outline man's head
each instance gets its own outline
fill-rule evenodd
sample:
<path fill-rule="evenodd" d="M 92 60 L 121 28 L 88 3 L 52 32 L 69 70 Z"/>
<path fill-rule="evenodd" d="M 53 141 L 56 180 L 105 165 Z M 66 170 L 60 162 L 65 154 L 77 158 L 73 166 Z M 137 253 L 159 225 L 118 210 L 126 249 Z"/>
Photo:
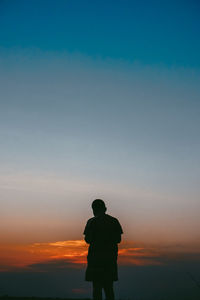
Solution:
<path fill-rule="evenodd" d="M 92 207 L 94 216 L 98 216 L 104 214 L 105 214 L 105 213 L 107 209 L 103 200 L 99 199 L 95 199 L 92 203 Z"/>

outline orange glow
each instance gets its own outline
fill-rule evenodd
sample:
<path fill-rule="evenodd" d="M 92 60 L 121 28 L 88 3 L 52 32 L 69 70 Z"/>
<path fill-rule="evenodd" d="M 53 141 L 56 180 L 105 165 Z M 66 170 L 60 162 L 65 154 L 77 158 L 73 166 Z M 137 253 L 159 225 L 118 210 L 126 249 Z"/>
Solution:
<path fill-rule="evenodd" d="M 32 245 L 32 249 L 33 253 L 39 253 L 42 257 L 44 254 L 44 258 L 48 258 L 48 260 L 53 259 L 58 259 L 67 258 L 69 259 L 71 263 L 79 264 L 83 264 L 86 263 L 87 250 L 87 246 L 84 240 L 69 240 L 67 241 L 61 241 L 50 243 L 35 243 Z"/>
<path fill-rule="evenodd" d="M 121 249 L 119 249 L 119 264 L 126 265 L 141 265 L 139 266 L 146 265 L 158 265 L 163 264 L 157 260 L 160 256 L 161 255 L 158 250 L 154 248 L 134 247 L 130 247 L 130 245 L 123 244 Z"/>
<path fill-rule="evenodd" d="M 71 240 L 67 241 L 60 241 L 52 243 L 38 243 L 19 245 L 6 245 L 0 246 L 0 260 L 1 270 L 10 270 L 10 268 L 24 268 L 37 263 L 46 262 L 51 260 L 60 259 L 67 259 L 70 263 L 77 264 L 82 264 L 86 262 L 87 246 L 85 242 L 81 240 L 76 240 L 72 241 Z"/>
<path fill-rule="evenodd" d="M 66 241 L 60 241 L 45 243 L 39 243 L 16 245 L 9 244 L 0 246 L 0 271 L 17 270 L 21 268 L 31 270 L 32 266 L 42 263 L 59 262 L 61 268 L 71 267 L 76 268 L 82 267 L 86 263 L 87 257 L 87 251 L 88 245 L 82 240 L 68 240 Z M 128 242 L 124 242 L 120 244 L 119 251 L 119 257 L 118 261 L 120 265 L 158 265 L 163 264 L 166 258 L 174 257 L 178 255 L 178 253 L 170 253 L 154 247 L 133 247 L 136 243 Z"/>

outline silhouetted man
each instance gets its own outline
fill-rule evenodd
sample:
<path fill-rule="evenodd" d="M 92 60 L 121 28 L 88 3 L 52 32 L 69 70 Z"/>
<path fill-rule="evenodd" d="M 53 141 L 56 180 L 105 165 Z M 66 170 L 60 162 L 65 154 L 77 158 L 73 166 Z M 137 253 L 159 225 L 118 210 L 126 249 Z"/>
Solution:
<path fill-rule="evenodd" d="M 87 259 L 88 263 L 85 276 L 86 281 L 93 281 L 93 300 L 102 300 L 102 289 L 104 289 L 105 295 L 107 300 L 114 300 L 113 282 L 118 280 L 117 262 L 118 250 L 118 246 L 117 244 L 121 242 L 121 235 L 123 232 L 120 224 L 118 220 L 110 215 L 106 214 L 106 207 L 104 201 L 100 199 L 93 200 L 92 206 L 94 217 L 88 220 L 84 232 L 85 237 L 85 241 L 89 244 L 88 254 Z"/>

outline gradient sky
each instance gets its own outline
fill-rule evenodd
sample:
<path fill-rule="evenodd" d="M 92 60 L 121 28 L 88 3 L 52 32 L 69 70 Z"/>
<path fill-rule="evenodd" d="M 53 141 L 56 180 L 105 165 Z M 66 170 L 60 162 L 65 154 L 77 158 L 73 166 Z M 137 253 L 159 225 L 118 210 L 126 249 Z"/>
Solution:
<path fill-rule="evenodd" d="M 200 116 L 200 6 L 198 1 L 73 1 L 1 0 L 0 5 L 0 154 L 0 236 L 2 245 L 14 244 L 43 243 L 81 239 L 86 220 L 91 216 L 90 204 L 94 198 L 101 198 L 105 200 L 110 214 L 118 217 L 124 230 L 124 240 L 149 245 L 180 247 L 194 251 L 199 251 L 200 167 L 200 141 L 199 136 Z"/>

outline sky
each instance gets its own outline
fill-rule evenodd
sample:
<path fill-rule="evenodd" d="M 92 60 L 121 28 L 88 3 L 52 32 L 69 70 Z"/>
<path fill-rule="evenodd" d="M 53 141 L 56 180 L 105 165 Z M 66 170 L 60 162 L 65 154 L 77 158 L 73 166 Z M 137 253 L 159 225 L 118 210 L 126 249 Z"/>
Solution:
<path fill-rule="evenodd" d="M 11 1 L 0 0 L 0 7 L 0 166 L 0 276 L 13 287 L 9 291 L 6 282 L 0 289 L 1 293 L 23 294 L 22 289 L 15 290 L 14 281 L 24 282 L 27 272 L 38 282 L 37 295 L 50 295 L 41 288 L 40 270 L 46 271 L 47 277 L 45 281 L 48 287 L 49 276 L 53 276 L 64 267 L 66 274 L 77 274 L 79 285 L 72 288 L 60 286 L 55 295 L 88 295 L 88 288 L 82 281 L 87 247 L 83 241 L 83 232 L 86 221 L 92 216 L 91 203 L 96 197 L 105 200 L 108 213 L 118 218 L 124 230 L 123 241 L 120 247 L 119 262 L 122 274 L 141 274 L 142 283 L 148 274 L 156 274 L 157 267 L 163 275 L 170 266 L 177 275 L 177 262 L 199 278 L 199 274 L 195 266 L 199 265 L 200 241 L 199 229 L 200 161 L 199 117 L 200 111 L 200 17 L 200 6 L 198 1 L 83 1 L 59 0 Z M 131 286 L 123 278 L 117 294 L 128 298 Z M 190 294 L 196 287 L 189 277 L 180 278 L 180 286 L 185 286 Z M 144 295 L 139 288 L 135 296 Z M 33 293 L 30 286 L 25 293 Z M 153 298 L 156 289 L 152 288 Z"/>

